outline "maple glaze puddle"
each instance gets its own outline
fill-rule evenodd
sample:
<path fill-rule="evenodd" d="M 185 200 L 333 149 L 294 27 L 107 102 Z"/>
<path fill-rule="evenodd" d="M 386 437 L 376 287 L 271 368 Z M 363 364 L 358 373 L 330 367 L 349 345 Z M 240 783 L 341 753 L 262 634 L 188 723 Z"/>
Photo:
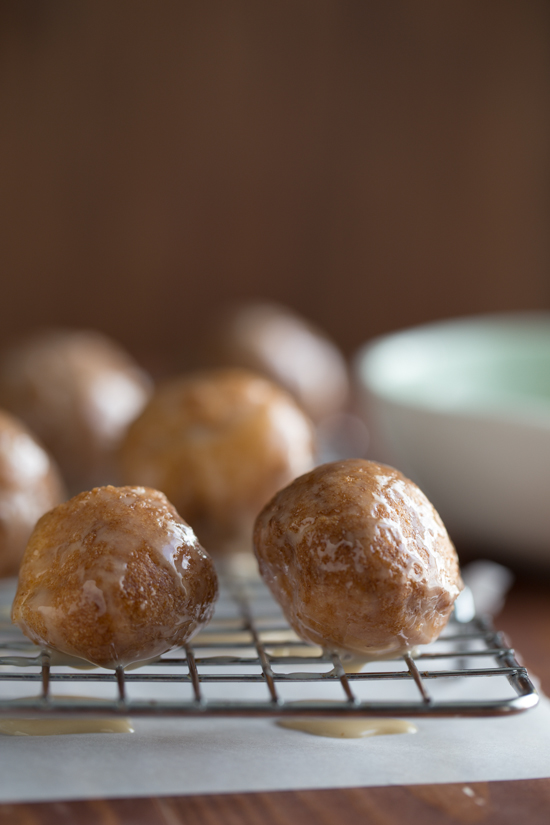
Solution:
<path fill-rule="evenodd" d="M 266 651 L 272 658 L 285 657 L 314 658 L 323 657 L 323 651 L 321 647 L 315 646 L 297 645 L 292 647 L 288 646 L 266 647 Z"/>
<path fill-rule="evenodd" d="M 134 733 L 134 728 L 130 719 L 124 717 L 86 718 L 78 717 L 66 718 L 49 717 L 21 718 L 11 718 L 0 719 L 0 735 L 15 736 L 41 736 L 98 733 Z M 102 699 L 78 696 L 53 696 L 52 699 L 65 702 L 89 702 L 100 703 Z M 29 697 L 33 702 L 37 697 Z"/>
<path fill-rule="evenodd" d="M 243 626 L 243 618 L 215 618 L 208 624 L 207 628 L 216 631 L 223 628 L 238 631 L 245 629 Z"/>
<path fill-rule="evenodd" d="M 365 656 L 342 653 L 338 654 L 345 673 L 350 674 L 356 674 L 361 672 L 364 666 L 374 662 L 395 660 L 397 659 L 402 660 L 404 653 L 396 655 L 394 651 L 385 656 L 380 654 L 374 655 L 363 655 Z M 419 651 L 418 647 L 413 647 L 408 651 L 408 655 L 414 658 L 419 655 Z"/>
<path fill-rule="evenodd" d="M 289 642 L 296 642 L 305 644 L 303 640 L 291 629 L 283 629 L 281 630 L 260 630 L 259 635 L 261 642 L 265 644 L 273 644 Z"/>
<path fill-rule="evenodd" d="M 0 735 L 17 736 L 40 736 L 98 733 L 133 733 L 134 729 L 129 719 L 121 718 L 87 719 L 77 718 L 73 719 L 47 718 L 33 719 L 23 718 L 19 719 L 6 719 L 0 720 Z"/>
<path fill-rule="evenodd" d="M 349 717 L 343 716 L 312 717 L 284 717 L 276 720 L 276 724 L 281 727 L 298 731 L 313 735 L 334 738 L 365 738 L 380 735 L 411 734 L 416 733 L 418 729 L 413 723 L 405 720 L 390 718 L 381 718 Z M 305 705 L 320 704 L 325 705 L 334 703 L 334 700 L 312 700 L 291 702 L 287 704 L 296 707 Z"/>
<path fill-rule="evenodd" d="M 367 664 L 373 660 L 358 657 L 354 657 L 349 659 L 341 659 L 342 665 L 344 670 L 346 674 L 356 674 L 361 672 L 363 667 Z"/>
<path fill-rule="evenodd" d="M 312 735 L 334 738 L 363 738 L 380 735 L 408 734 L 417 733 L 417 727 L 413 724 L 404 720 L 396 719 L 379 719 L 371 718 L 367 719 L 355 718 L 350 719 L 342 718 L 325 718 L 285 718 L 277 720 L 277 725 L 284 728 L 295 730 Z"/>
<path fill-rule="evenodd" d="M 199 648 L 205 645 L 209 646 L 219 644 L 244 644 L 253 645 L 251 631 L 241 630 L 239 631 L 215 632 L 209 632 L 199 633 L 193 640 L 193 648 Z"/>

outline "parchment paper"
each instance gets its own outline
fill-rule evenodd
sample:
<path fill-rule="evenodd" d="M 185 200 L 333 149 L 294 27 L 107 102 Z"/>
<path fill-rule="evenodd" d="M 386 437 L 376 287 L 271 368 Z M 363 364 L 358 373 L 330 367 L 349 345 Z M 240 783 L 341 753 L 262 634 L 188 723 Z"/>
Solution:
<path fill-rule="evenodd" d="M 322 738 L 278 727 L 273 720 L 209 719 L 171 720 L 135 720 L 135 734 L 94 734 L 46 737 L 0 737 L 0 801 L 7 802 L 112 797 L 189 794 L 430 783 L 466 782 L 539 778 L 550 776 L 550 703 L 545 697 L 537 708 L 517 716 L 494 719 L 415 719 L 418 733 L 347 740 Z"/>

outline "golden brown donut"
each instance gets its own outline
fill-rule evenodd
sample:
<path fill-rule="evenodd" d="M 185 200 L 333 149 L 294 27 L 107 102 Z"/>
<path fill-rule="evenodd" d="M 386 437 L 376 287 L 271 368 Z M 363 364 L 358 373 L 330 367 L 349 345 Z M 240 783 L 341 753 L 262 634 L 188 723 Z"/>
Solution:
<path fill-rule="evenodd" d="M 349 393 L 349 380 L 346 362 L 339 349 L 323 332 L 297 313 L 288 308 L 275 303 L 261 302 L 250 302 L 227 308 L 214 318 L 205 340 L 204 361 L 216 366 L 238 366 L 259 372 L 287 389 L 296 399 L 309 416 L 316 421 L 339 411 L 345 406 Z"/>
<path fill-rule="evenodd" d="M 419 488 L 395 469 L 365 460 L 352 459 L 319 466 L 278 493 L 257 517 L 254 533 L 254 546 L 262 575 L 295 631 L 304 639 L 327 648 L 365 658 L 377 658 L 404 653 L 414 647 L 434 640 L 445 625 L 462 586 L 456 553 L 438 514 Z"/>
<path fill-rule="evenodd" d="M 5 351 L 0 359 L 0 404 L 24 420 L 50 451 L 59 465 L 71 491 L 76 492 L 100 484 L 113 483 L 113 455 L 128 425 L 142 409 L 151 391 L 150 379 L 118 344 L 98 332 L 50 329 L 29 336 Z"/>
<path fill-rule="evenodd" d="M 33 642 L 71 656 L 77 656 L 105 668 L 114 668 L 155 657 L 188 640 L 211 618 L 217 593 L 217 577 L 211 559 L 200 545 L 193 531 L 161 492 L 141 487 L 108 487 L 82 493 L 43 516 L 32 534 L 21 566 L 19 584 L 13 606 L 12 619 Z"/>
<path fill-rule="evenodd" d="M 16 575 L 29 537 L 38 518 L 65 499 L 64 488 L 57 467 L 46 451 L 21 421 L 0 410 L 0 577 Z"/>
<path fill-rule="evenodd" d="M 313 426 L 289 394 L 263 377 L 238 369 L 226 369 L 201 372 L 173 380 L 159 388 L 141 415 L 130 427 L 121 450 L 121 472 L 125 483 L 139 483 L 161 489 L 194 527 L 200 539 L 212 554 L 251 550 L 252 525 L 257 512 L 276 491 L 313 465 Z"/>

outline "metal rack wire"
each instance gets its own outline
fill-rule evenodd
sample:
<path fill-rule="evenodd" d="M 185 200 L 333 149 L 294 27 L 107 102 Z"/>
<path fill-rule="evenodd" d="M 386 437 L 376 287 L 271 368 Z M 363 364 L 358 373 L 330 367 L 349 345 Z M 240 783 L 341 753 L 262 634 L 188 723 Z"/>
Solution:
<path fill-rule="evenodd" d="M 524 667 L 520 665 L 502 633 L 495 631 L 487 618 L 476 617 L 460 622 L 455 614 L 439 640 L 411 655 L 366 664 L 359 672 L 351 672 L 338 655 L 305 643 L 293 633 L 262 582 L 253 580 L 225 580 L 213 621 L 184 649 L 177 649 L 137 669 L 107 671 L 95 667 L 85 671 L 30 644 L 10 622 L 7 602 L 0 610 L 0 715 L 17 717 L 50 715 L 158 717 L 213 716 L 482 716 L 517 713 L 536 706 L 539 697 Z"/>

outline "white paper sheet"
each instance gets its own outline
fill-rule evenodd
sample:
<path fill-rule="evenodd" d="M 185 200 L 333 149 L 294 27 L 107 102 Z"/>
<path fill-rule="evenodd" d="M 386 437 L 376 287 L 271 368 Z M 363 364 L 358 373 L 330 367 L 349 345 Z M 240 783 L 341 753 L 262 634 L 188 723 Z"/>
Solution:
<path fill-rule="evenodd" d="M 466 782 L 542 778 L 550 775 L 550 702 L 544 698 L 536 709 L 517 716 L 494 719 L 416 719 L 417 734 L 342 740 L 317 737 L 278 727 L 273 720 L 211 719 L 168 720 L 136 720 L 134 734 L 94 734 L 48 737 L 2 737 L 0 751 L 0 802 L 9 802 L 131 796 L 169 795 L 456 782 Z"/>

